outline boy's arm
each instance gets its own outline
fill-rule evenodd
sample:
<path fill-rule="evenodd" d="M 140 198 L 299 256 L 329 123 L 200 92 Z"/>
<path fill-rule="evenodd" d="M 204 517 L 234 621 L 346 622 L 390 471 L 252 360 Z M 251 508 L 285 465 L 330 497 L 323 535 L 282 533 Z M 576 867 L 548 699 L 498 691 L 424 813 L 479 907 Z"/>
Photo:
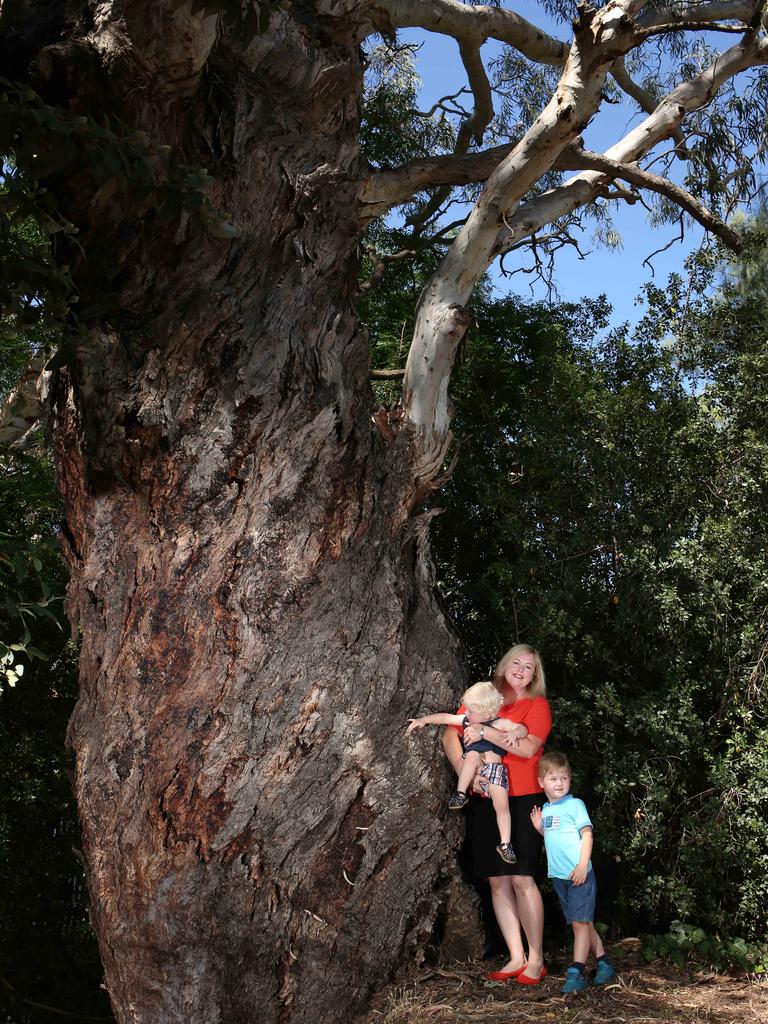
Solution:
<path fill-rule="evenodd" d="M 462 725 L 464 721 L 464 715 L 444 713 L 436 713 L 409 720 L 410 721 L 406 733 L 409 734 L 428 725 Z"/>
<path fill-rule="evenodd" d="M 584 826 L 581 830 L 581 838 L 580 857 L 579 862 L 569 876 L 574 885 L 582 885 L 585 881 L 588 873 L 588 869 L 593 847 L 593 831 L 591 826 Z"/>

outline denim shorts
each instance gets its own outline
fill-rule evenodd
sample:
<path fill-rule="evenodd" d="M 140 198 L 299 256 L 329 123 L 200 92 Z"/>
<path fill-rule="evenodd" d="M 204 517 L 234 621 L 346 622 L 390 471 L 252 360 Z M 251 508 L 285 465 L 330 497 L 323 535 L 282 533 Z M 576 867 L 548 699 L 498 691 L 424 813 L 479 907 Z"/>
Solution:
<path fill-rule="evenodd" d="M 580 922 L 591 922 L 594 918 L 596 887 L 594 871 L 590 870 L 584 883 L 578 886 L 569 879 L 564 879 L 553 877 L 551 881 L 557 894 L 567 923 Z"/>

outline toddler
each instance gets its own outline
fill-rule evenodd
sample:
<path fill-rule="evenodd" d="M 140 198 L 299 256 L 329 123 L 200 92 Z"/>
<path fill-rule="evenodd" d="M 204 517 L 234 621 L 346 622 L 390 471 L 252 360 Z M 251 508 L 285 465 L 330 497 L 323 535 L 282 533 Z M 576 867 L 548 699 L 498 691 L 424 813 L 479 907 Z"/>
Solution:
<path fill-rule="evenodd" d="M 480 682 L 469 688 L 462 697 L 465 714 L 436 713 L 409 720 L 407 735 L 427 725 L 457 725 L 465 728 L 470 725 L 480 726 L 480 740 L 464 746 L 463 762 L 457 783 L 457 789 L 449 801 L 449 810 L 461 810 L 468 802 L 467 793 L 479 772 L 479 784 L 483 795 L 492 799 L 501 841 L 496 850 L 506 863 L 514 864 L 517 860 L 511 841 L 511 821 L 508 796 L 508 772 L 502 760 L 507 750 L 484 738 L 484 727 L 489 726 L 509 734 L 517 741 L 528 734 L 527 726 L 496 717 L 502 703 L 502 697 L 492 682 Z"/>

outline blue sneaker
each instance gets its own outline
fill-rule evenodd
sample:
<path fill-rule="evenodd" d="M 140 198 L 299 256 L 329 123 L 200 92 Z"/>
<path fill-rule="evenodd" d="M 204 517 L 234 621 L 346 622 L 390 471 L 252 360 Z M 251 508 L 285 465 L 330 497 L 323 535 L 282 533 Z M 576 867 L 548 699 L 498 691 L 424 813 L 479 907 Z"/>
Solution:
<path fill-rule="evenodd" d="M 594 985 L 604 985 L 608 984 L 614 980 L 616 976 L 616 971 L 612 964 L 603 960 L 599 960 L 593 980 Z"/>
<path fill-rule="evenodd" d="M 567 971 L 566 979 L 561 989 L 562 994 L 571 994 L 583 992 L 588 986 L 589 982 L 585 974 L 576 967 L 569 967 Z"/>

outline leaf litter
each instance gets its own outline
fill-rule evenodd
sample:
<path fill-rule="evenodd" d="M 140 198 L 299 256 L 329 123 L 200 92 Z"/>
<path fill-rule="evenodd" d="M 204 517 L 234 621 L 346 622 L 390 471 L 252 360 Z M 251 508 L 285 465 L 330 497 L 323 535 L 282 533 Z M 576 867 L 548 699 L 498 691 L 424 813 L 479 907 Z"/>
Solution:
<path fill-rule="evenodd" d="M 549 961 L 549 975 L 540 986 L 525 988 L 512 983 L 489 983 L 483 975 L 501 966 L 477 959 L 416 970 L 400 983 L 379 993 L 362 1024 L 454 1024 L 464 1021 L 474 1024 L 768 1024 L 768 982 L 744 973 L 717 974 L 692 967 L 679 967 L 660 959 L 646 964 L 637 939 L 626 939 L 609 947 L 618 971 L 616 983 L 599 988 L 590 987 L 582 994 L 564 997 L 560 991 L 568 961 Z"/>

